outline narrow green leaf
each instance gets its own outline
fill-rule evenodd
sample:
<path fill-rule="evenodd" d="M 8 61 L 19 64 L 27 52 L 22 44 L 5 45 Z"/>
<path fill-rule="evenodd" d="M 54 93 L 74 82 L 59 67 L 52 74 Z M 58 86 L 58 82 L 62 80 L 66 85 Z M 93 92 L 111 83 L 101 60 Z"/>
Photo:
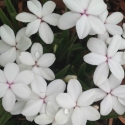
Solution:
<path fill-rule="evenodd" d="M 105 119 L 114 118 L 116 118 L 120 116 L 116 113 L 115 112 L 111 112 L 110 114 L 106 116 L 102 116 L 101 119 Z"/>
<path fill-rule="evenodd" d="M 11 27 L 12 28 L 13 27 L 9 20 L 3 11 L 0 9 L 0 19 L 2 20 L 3 24 L 5 24 Z"/>
<path fill-rule="evenodd" d="M 17 15 L 17 13 L 11 1 L 12 0 L 4 0 L 5 4 L 10 15 L 12 14 L 10 13 L 16 13 Z"/>
<path fill-rule="evenodd" d="M 84 62 L 79 69 L 78 72 L 78 76 L 80 76 L 84 74 L 85 72 L 86 64 Z"/>
<path fill-rule="evenodd" d="M 85 125 L 96 125 L 96 122 L 92 121 L 87 121 L 87 124 Z"/>
<path fill-rule="evenodd" d="M 27 121 L 23 121 L 21 125 L 29 125 L 29 122 Z"/>
<path fill-rule="evenodd" d="M 60 79 L 64 77 L 68 70 L 70 66 L 69 64 L 68 66 L 67 66 L 58 73 L 57 73 L 55 77 L 56 77 L 56 79 L 60 78 Z"/>

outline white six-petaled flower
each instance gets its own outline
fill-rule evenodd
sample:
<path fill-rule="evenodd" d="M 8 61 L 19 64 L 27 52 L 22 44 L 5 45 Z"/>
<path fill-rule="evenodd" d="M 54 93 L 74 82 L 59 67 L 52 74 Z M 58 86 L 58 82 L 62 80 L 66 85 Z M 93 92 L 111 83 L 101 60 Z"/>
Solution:
<path fill-rule="evenodd" d="M 84 61 L 92 65 L 98 65 L 94 73 L 94 75 L 93 79 L 95 84 L 98 85 L 102 84 L 107 78 L 109 74 L 109 70 L 111 71 L 114 76 L 120 80 L 122 80 L 124 77 L 124 71 L 121 65 L 125 64 L 125 61 L 123 57 L 124 53 L 122 52 L 117 52 L 119 49 L 121 45 L 121 37 L 119 35 L 115 35 L 109 45 L 107 49 L 107 47 L 105 43 L 99 39 L 95 38 L 90 38 L 90 39 L 87 44 L 88 49 L 92 52 L 84 56 Z"/>
<path fill-rule="evenodd" d="M 31 69 L 35 75 L 39 75 L 48 80 L 52 80 L 55 79 L 55 76 L 53 72 L 49 67 L 54 63 L 55 59 L 55 55 L 51 53 L 43 54 L 43 48 L 41 44 L 39 43 L 34 43 L 31 49 L 31 53 L 27 52 L 21 52 L 21 53 L 19 57 L 20 60 L 22 64 L 20 64 L 20 70 L 27 69 Z M 23 64 L 25 65 L 22 65 Z"/>
<path fill-rule="evenodd" d="M 96 95 L 96 100 L 94 101 L 98 101 L 102 100 L 100 104 L 100 111 L 101 115 L 108 115 L 112 110 L 113 108 L 117 114 L 122 115 L 124 114 L 125 110 L 125 85 L 120 85 L 122 81 L 117 79 L 118 78 L 116 78 L 111 74 L 109 78 L 108 79 L 107 78 L 105 82 L 100 85 L 99 84 L 99 88 L 93 89 L 96 91 L 97 97 Z"/>
<path fill-rule="evenodd" d="M 30 36 L 38 32 L 39 32 L 39 35 L 43 41 L 47 44 L 51 44 L 52 43 L 54 39 L 54 35 L 51 29 L 48 24 L 53 25 L 51 26 L 56 26 L 59 18 L 60 18 L 60 15 L 58 14 L 52 13 L 54 10 L 56 6 L 56 5 L 53 1 L 49 1 L 44 4 L 42 8 L 42 6 L 41 3 L 37 0 L 29 0 L 27 3 L 28 8 L 33 14 L 25 12 L 23 12 L 17 15 L 16 18 L 18 20 L 22 22 L 30 22 L 27 26 L 26 31 L 26 35 L 29 36 Z"/>
<path fill-rule="evenodd" d="M 87 121 L 87 120 L 94 121 L 99 119 L 100 118 L 100 114 L 99 113 L 96 109 L 91 106 L 90 105 L 95 101 L 96 95 L 96 91 L 94 90 L 90 90 L 82 92 L 82 88 L 81 85 L 78 80 L 74 79 L 71 79 L 68 83 L 67 89 L 67 93 L 61 93 L 56 97 L 57 103 L 63 108 L 59 110 L 55 117 L 55 121 L 59 124 L 63 124 L 67 123 L 70 119 L 71 117 L 71 121 L 73 125 L 85 125 Z"/>
<path fill-rule="evenodd" d="M 27 70 L 19 73 L 19 68 L 17 64 L 13 63 L 9 63 L 5 66 L 4 71 L 0 70 L 0 97 L 4 97 L 2 99 L 2 104 L 5 110 L 9 112 L 12 110 L 15 104 L 16 100 L 16 96 L 17 96 L 24 99 L 29 97 L 31 93 L 31 91 L 29 87 L 28 86 L 29 83 L 31 83 L 34 77 L 33 73 L 32 72 Z"/>
<path fill-rule="evenodd" d="M 5 24 L 4 25 L 0 27 L 0 33 L 2 40 L 0 40 L 0 65 L 2 65 L 4 67 L 6 64 L 11 62 L 12 63 L 16 60 L 17 63 L 20 63 L 18 56 L 19 56 L 20 52 L 27 50 L 31 45 L 31 41 L 25 34 L 25 28 L 23 28 L 20 30 L 18 32 L 16 36 L 16 38 L 13 31 L 10 27 Z"/>
<path fill-rule="evenodd" d="M 63 0 L 63 1 L 67 7 L 67 8 L 71 10 L 71 11 L 64 13 L 60 18 L 58 22 L 58 27 L 63 30 L 65 30 L 71 28 L 76 25 L 76 28 L 79 39 L 82 39 L 86 37 L 90 32 L 92 30 L 97 34 L 104 34 L 106 30 L 104 24 L 98 16 L 103 13 L 106 9 L 106 5 L 103 0 Z"/>

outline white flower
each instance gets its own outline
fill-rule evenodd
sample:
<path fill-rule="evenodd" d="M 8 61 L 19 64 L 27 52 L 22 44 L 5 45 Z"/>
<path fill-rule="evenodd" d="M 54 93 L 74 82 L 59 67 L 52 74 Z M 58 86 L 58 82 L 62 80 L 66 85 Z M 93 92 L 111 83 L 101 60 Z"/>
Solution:
<path fill-rule="evenodd" d="M 100 105 L 100 109 L 101 115 L 108 115 L 112 110 L 113 109 L 114 109 L 116 113 L 120 115 L 124 114 L 125 110 L 125 85 L 120 85 L 122 81 L 121 81 L 117 79 L 112 75 L 110 75 L 109 79 L 106 79 L 106 80 L 103 84 L 99 85 L 99 88 L 93 89 L 96 91 L 97 97 L 96 95 L 96 100 L 94 101 L 98 101 L 102 100 Z"/>
<path fill-rule="evenodd" d="M 17 115 L 21 114 L 22 110 L 24 109 L 25 105 L 29 100 L 31 100 L 35 99 L 33 100 L 38 99 L 38 96 L 34 93 L 31 91 L 31 93 L 29 97 L 24 99 L 22 99 L 18 97 L 16 97 L 17 102 L 15 104 L 13 108 L 10 113 L 13 115 Z"/>
<path fill-rule="evenodd" d="M 58 125 L 60 124 L 56 123 L 55 118 L 55 116 L 59 109 L 59 106 L 57 104 L 50 102 L 48 102 L 47 105 L 46 109 L 46 113 L 44 114 L 42 114 L 36 117 L 34 121 L 35 121 L 35 123 L 39 124 L 44 125 L 52 123 L 52 125 Z M 67 122 L 69 123 L 63 124 L 64 125 L 72 125 L 71 121 Z"/>
<path fill-rule="evenodd" d="M 34 76 L 32 72 L 27 70 L 19 73 L 19 68 L 17 64 L 13 63 L 9 63 L 5 66 L 4 71 L 0 70 L 0 98 L 3 97 L 2 100 L 2 104 L 5 110 L 9 112 L 13 109 L 14 105 L 15 105 L 16 97 L 17 96 L 21 98 L 27 98 L 29 97 L 31 93 L 30 89 L 27 85 L 33 80 Z"/>
<path fill-rule="evenodd" d="M 109 69 L 115 77 L 120 80 L 122 80 L 124 77 L 124 71 L 121 65 L 125 64 L 125 61 L 123 57 L 123 52 L 117 52 L 119 48 L 121 45 L 121 37 L 117 35 L 115 35 L 112 40 L 107 49 L 106 44 L 102 41 L 96 38 L 92 38 L 88 41 L 87 46 L 91 53 L 88 54 L 84 56 L 84 61 L 92 65 L 98 65 L 94 73 L 94 75 L 93 79 L 95 84 L 98 85 L 102 84 L 107 78 L 109 74 Z"/>
<path fill-rule="evenodd" d="M 58 93 L 60 93 L 64 92 L 66 86 L 64 82 L 63 81 L 58 79 L 59 80 L 55 80 L 51 82 L 47 87 L 47 85 L 46 81 L 40 76 L 38 76 L 36 75 L 34 80 L 32 81 L 31 86 L 32 90 L 36 95 L 37 93 L 38 99 L 28 101 L 25 106 L 22 112 L 23 115 L 26 116 L 33 116 L 38 114 L 39 113 L 43 113 L 43 114 L 45 113 L 46 105 L 49 101 L 51 102 L 55 102 L 56 104 L 56 97 Z"/>
<path fill-rule="evenodd" d="M 58 27 L 63 30 L 65 30 L 71 28 L 76 25 L 76 28 L 79 39 L 82 39 L 86 37 L 90 32 L 92 29 L 95 33 L 100 34 L 104 34 L 106 30 L 104 24 L 98 16 L 103 13 L 106 9 L 106 5 L 103 0 L 63 0 L 63 1 L 65 4 L 71 11 L 67 12 L 61 16 L 58 23 Z"/>
<path fill-rule="evenodd" d="M 119 50 L 124 50 L 125 48 L 125 38 L 124 40 L 121 36 L 121 47 L 120 45 Z M 113 38 L 114 37 L 110 37 L 106 39 L 106 44 L 110 44 Z"/>
<path fill-rule="evenodd" d="M 112 35 L 122 35 L 123 31 L 121 27 L 116 24 L 120 23 L 123 19 L 123 14 L 119 12 L 115 12 L 108 16 L 108 11 L 106 10 L 105 12 L 100 15 L 100 19 L 102 20 L 105 25 L 107 31 L 105 33 L 108 37 L 108 33 Z M 98 35 L 100 37 L 104 37 L 102 35 Z"/>
<path fill-rule="evenodd" d="M 24 65 L 20 65 L 20 67 L 24 69 L 26 68 L 30 69 L 35 73 L 33 74 L 39 75 L 48 80 L 52 80 L 55 79 L 55 76 L 53 72 L 49 67 L 54 63 L 55 59 L 55 55 L 51 53 L 43 54 L 43 48 L 41 44 L 39 43 L 34 43 L 31 49 L 31 53 L 27 52 L 21 52 L 20 56 L 19 57 L 20 60 L 22 64 L 26 64 Z"/>
<path fill-rule="evenodd" d="M 125 23 L 123 23 L 123 34 L 122 35 L 124 39 L 125 37 Z"/>
<path fill-rule="evenodd" d="M 37 33 L 35 32 L 39 32 L 39 35 L 44 42 L 48 44 L 51 44 L 53 42 L 54 38 L 53 32 L 52 31 L 48 24 L 53 25 L 51 26 L 56 26 L 59 18 L 60 18 L 60 15 L 58 14 L 52 13 L 56 6 L 54 2 L 53 1 L 49 1 L 44 4 L 43 7 L 42 7 L 40 2 L 37 0 L 31 0 L 27 2 L 28 9 L 34 14 L 24 12 L 17 15 L 16 18 L 18 20 L 22 22 L 30 22 L 27 26 L 26 31 L 26 35 L 28 36 L 32 36 L 30 35 Z"/>
<path fill-rule="evenodd" d="M 21 52 L 27 50 L 31 45 L 31 41 L 27 36 L 26 38 L 25 32 L 25 28 L 23 28 L 20 30 L 19 31 L 16 36 L 16 38 L 13 31 L 9 26 L 8 26 L 4 24 L 4 25 L 0 27 L 0 32 L 2 40 L 0 40 L 0 65 L 2 65 L 4 67 L 7 63 L 12 62 L 14 62 L 16 59 L 17 63 L 20 63 L 19 59 L 18 58 L 18 57 L 20 53 Z"/>
<path fill-rule="evenodd" d="M 63 124 L 67 123 L 70 119 L 71 117 L 72 124 L 75 125 L 85 125 L 87 121 L 87 120 L 94 121 L 99 119 L 100 118 L 100 114 L 99 113 L 96 109 L 91 106 L 90 105 L 94 102 L 96 97 L 96 93 L 95 90 L 90 90 L 83 92 L 82 93 L 82 89 L 81 85 L 78 80 L 74 79 L 73 79 L 69 81 L 67 89 L 67 93 L 61 93 L 56 97 L 57 103 L 64 109 L 59 110 L 55 117 L 55 121 L 59 124 Z"/>

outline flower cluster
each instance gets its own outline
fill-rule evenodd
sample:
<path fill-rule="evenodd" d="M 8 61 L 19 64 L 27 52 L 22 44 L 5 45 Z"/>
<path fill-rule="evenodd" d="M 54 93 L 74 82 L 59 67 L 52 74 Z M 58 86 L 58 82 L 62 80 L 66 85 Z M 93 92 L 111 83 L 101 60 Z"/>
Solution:
<path fill-rule="evenodd" d="M 124 114 L 125 110 L 125 85 L 121 85 L 124 75 L 124 70 L 122 65 L 125 65 L 125 52 L 123 51 L 125 48 L 125 24 L 123 25 L 123 29 L 117 24 L 123 20 L 123 16 L 120 12 L 116 12 L 110 15 L 108 15 L 107 7 L 103 0 L 63 0 L 64 3 L 70 11 L 66 12 L 62 16 L 53 12 L 56 6 L 53 1 L 48 1 L 42 6 L 38 0 L 29 0 L 27 3 L 28 8 L 31 13 L 23 12 L 17 15 L 16 19 L 22 22 L 29 23 L 25 28 L 20 29 L 16 36 L 11 28 L 5 24 L 0 27 L 0 34 L 1 38 L 0 43 L 0 65 L 5 68 L 0 71 L 0 98 L 2 98 L 2 104 L 5 110 L 13 115 L 17 115 L 21 114 L 26 117 L 27 120 L 32 121 L 39 125 L 44 125 L 52 123 L 52 125 L 86 125 L 87 121 L 95 121 L 99 119 L 101 115 L 108 115 L 113 110 L 120 115 Z M 82 90 L 82 87 L 76 76 L 69 75 L 62 79 L 55 79 L 55 74 L 49 67 L 55 62 L 56 58 L 53 53 L 44 53 L 42 45 L 37 42 L 32 44 L 30 36 L 38 32 L 41 39 L 47 44 L 51 44 L 54 40 L 54 35 L 49 25 L 56 26 L 63 30 L 65 30 L 76 26 L 76 31 L 79 39 L 82 39 L 90 35 L 94 36 L 87 41 L 87 47 L 91 52 L 83 57 L 83 59 L 86 63 L 97 66 L 93 76 L 93 81 L 96 87 L 85 91 Z M 100 111 L 97 110 L 93 104 L 100 100 Z M 64 81 L 68 82 L 67 89 Z M 31 47 L 30 52 L 26 51 Z"/>

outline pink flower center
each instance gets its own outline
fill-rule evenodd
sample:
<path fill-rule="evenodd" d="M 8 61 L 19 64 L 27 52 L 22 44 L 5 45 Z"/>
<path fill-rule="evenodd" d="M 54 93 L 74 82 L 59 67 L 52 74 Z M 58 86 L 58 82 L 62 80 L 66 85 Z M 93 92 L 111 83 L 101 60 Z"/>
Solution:
<path fill-rule="evenodd" d="M 43 103 L 46 103 L 45 98 L 46 100 L 46 96 L 43 98 L 40 97 L 41 100 L 43 100 Z"/>
<path fill-rule="evenodd" d="M 8 81 L 5 83 L 9 85 L 9 88 L 11 88 L 11 86 L 13 83 L 14 82 L 10 83 Z"/>
<path fill-rule="evenodd" d="M 37 18 L 41 20 L 41 23 L 45 21 L 41 19 L 43 18 L 39 18 L 39 17 Z"/>
<path fill-rule="evenodd" d="M 112 58 L 110 57 L 109 57 L 106 55 L 107 60 L 105 61 L 107 62 Z"/>
<path fill-rule="evenodd" d="M 87 14 L 87 10 L 84 10 L 84 12 L 79 14 L 89 16 L 89 14 Z"/>

